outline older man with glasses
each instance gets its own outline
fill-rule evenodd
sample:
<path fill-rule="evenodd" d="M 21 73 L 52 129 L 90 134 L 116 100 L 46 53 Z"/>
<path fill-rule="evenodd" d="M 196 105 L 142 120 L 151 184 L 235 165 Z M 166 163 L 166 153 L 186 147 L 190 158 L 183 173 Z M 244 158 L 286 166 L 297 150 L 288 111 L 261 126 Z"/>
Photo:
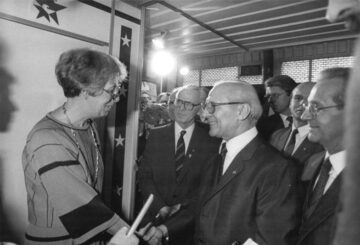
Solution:
<path fill-rule="evenodd" d="M 323 153 L 318 154 L 309 159 L 309 165 L 318 166 L 318 171 L 313 176 L 307 192 L 303 214 L 303 221 L 300 230 L 298 245 L 325 245 L 332 244 L 337 222 L 337 217 L 340 206 L 339 200 L 339 196 L 343 170 L 345 166 L 344 131 L 344 106 L 345 94 L 350 72 L 350 68 L 329 68 L 321 72 L 320 77 L 316 84 L 311 91 L 308 100 L 308 104 L 301 118 L 308 121 L 310 128 L 308 136 L 310 141 L 320 143 L 326 151 L 325 158 Z"/>
<path fill-rule="evenodd" d="M 155 197 L 147 216 L 145 224 L 151 220 L 153 226 L 143 238 L 151 244 L 159 244 L 164 237 L 168 237 L 169 244 L 177 244 L 182 245 L 191 244 L 193 236 L 193 217 L 189 216 L 184 211 L 190 200 L 196 196 L 202 174 L 207 163 L 212 155 L 217 152 L 220 141 L 217 139 L 209 136 L 207 131 L 195 121 L 195 117 L 200 108 L 200 96 L 199 87 L 193 86 L 184 86 L 177 91 L 174 103 L 174 122 L 170 124 L 151 130 L 140 165 L 138 178 L 141 191 L 143 198 L 147 198 L 152 193 Z"/>
<path fill-rule="evenodd" d="M 262 108 L 256 92 L 253 86 L 245 82 L 239 81 L 226 81 L 217 83 L 210 92 L 204 107 L 204 115 L 210 126 L 209 135 L 223 139 L 218 158 L 214 158 L 209 164 L 201 184 L 199 195 L 196 223 L 195 244 L 217 245 L 222 244 L 254 244 L 287 245 L 294 244 L 296 237 L 296 228 L 301 220 L 298 216 L 299 206 L 297 199 L 296 167 L 261 139 L 255 126 L 262 113 Z"/>

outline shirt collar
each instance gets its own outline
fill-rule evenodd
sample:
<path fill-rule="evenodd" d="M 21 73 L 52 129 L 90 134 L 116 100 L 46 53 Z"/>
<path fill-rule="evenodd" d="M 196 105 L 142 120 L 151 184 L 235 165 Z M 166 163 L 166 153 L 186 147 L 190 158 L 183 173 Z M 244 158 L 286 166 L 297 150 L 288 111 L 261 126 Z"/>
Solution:
<path fill-rule="evenodd" d="M 343 151 L 341 151 L 331 155 L 327 152 L 326 151 L 325 158 L 328 157 L 331 163 L 332 167 L 337 174 L 340 174 L 344 168 L 345 166 L 345 161 L 346 153 L 344 149 Z"/>
<path fill-rule="evenodd" d="M 309 132 L 310 128 L 308 124 L 306 124 L 302 126 L 297 128 L 298 132 L 298 134 L 301 138 L 307 136 L 307 135 Z M 292 130 L 296 129 L 295 128 L 294 123 L 292 126 Z"/>
<path fill-rule="evenodd" d="M 282 120 L 285 127 L 288 127 L 290 123 L 290 122 L 286 119 L 290 116 L 282 114 L 279 113 L 280 116 Z"/>
<path fill-rule="evenodd" d="M 243 149 L 251 140 L 255 138 L 258 133 L 256 127 L 254 127 L 237 136 L 232 138 L 226 142 L 226 146 L 228 154 L 231 155 L 235 155 Z"/>
<path fill-rule="evenodd" d="M 186 135 L 192 135 L 192 131 L 193 132 L 195 127 L 195 123 L 191 124 L 188 128 L 184 129 L 176 122 L 175 123 L 175 135 L 177 136 L 181 134 L 179 133 L 183 130 L 187 131 L 186 132 L 185 136 Z"/>

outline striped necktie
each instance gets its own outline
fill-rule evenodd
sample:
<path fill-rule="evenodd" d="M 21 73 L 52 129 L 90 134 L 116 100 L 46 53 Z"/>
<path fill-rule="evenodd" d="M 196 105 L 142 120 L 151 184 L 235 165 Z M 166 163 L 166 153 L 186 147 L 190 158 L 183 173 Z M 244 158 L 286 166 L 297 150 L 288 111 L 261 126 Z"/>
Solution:
<path fill-rule="evenodd" d="M 177 145 L 175 155 L 175 168 L 176 178 L 178 179 L 180 173 L 182 168 L 183 168 L 183 163 L 185 159 L 185 145 L 184 138 L 183 138 L 186 132 L 187 131 L 183 130 L 180 132 L 180 136 L 177 142 Z"/>
<path fill-rule="evenodd" d="M 321 166 L 319 176 L 316 185 L 311 194 L 310 203 L 309 201 L 309 206 L 312 206 L 318 202 L 323 195 L 325 188 L 326 185 L 329 178 L 329 173 L 331 169 L 332 166 L 330 161 L 329 158 L 326 158 L 326 159 L 322 164 Z"/>
<path fill-rule="evenodd" d="M 295 130 L 292 130 L 287 141 L 286 145 L 284 146 L 283 153 L 287 156 L 291 156 L 295 147 L 296 140 L 296 136 L 298 133 L 298 129 L 293 129 Z"/>
<path fill-rule="evenodd" d="M 219 169 L 219 175 L 220 177 L 219 180 L 223 174 L 224 164 L 225 158 L 227 153 L 226 142 L 225 142 L 223 143 L 222 143 L 220 152 L 221 160 L 220 166 Z"/>
<path fill-rule="evenodd" d="M 292 116 L 288 116 L 286 119 L 289 123 L 287 127 L 292 127 L 293 120 Z"/>

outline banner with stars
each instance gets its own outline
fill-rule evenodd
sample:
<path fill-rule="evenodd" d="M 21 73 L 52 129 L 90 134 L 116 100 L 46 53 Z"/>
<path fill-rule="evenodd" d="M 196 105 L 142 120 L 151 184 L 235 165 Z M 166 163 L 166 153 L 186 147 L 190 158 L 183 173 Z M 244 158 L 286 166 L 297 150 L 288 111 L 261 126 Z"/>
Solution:
<path fill-rule="evenodd" d="M 112 206 L 116 212 L 121 213 L 122 191 L 124 163 L 125 146 L 126 128 L 127 113 L 128 91 L 128 78 L 123 83 L 120 90 L 120 99 L 116 106 L 115 129 L 115 142 L 114 147 L 113 170 L 113 175 L 112 190 L 113 188 Z M 132 29 L 125 26 L 121 26 L 121 34 L 120 43 L 119 60 L 126 65 L 129 74 L 130 61 L 131 53 L 131 47 Z"/>

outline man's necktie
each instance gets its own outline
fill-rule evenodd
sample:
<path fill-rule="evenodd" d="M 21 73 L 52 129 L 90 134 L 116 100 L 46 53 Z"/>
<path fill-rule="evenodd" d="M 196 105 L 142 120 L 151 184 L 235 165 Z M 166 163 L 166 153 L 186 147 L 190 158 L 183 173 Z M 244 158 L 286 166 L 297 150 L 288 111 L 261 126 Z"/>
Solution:
<path fill-rule="evenodd" d="M 183 136 L 184 136 L 186 132 L 187 131 L 183 130 L 180 132 L 180 136 L 177 142 L 177 145 L 175 155 L 175 168 L 176 178 L 178 179 L 180 173 L 182 168 L 183 168 L 183 163 L 185 159 L 185 144 Z"/>
<path fill-rule="evenodd" d="M 289 123 L 287 127 L 292 127 L 293 120 L 292 116 L 288 116 L 286 119 Z"/>
<path fill-rule="evenodd" d="M 221 160 L 221 161 L 219 169 L 219 177 L 221 177 L 223 173 L 224 164 L 225 158 L 227 153 L 226 142 L 223 142 L 221 146 L 220 152 Z"/>
<path fill-rule="evenodd" d="M 287 156 L 291 156 L 295 146 L 296 140 L 296 136 L 298 133 L 298 129 L 293 129 L 295 130 L 292 130 L 287 141 L 286 145 L 284 146 L 283 153 Z"/>
<path fill-rule="evenodd" d="M 331 163 L 328 157 L 322 164 L 321 168 L 320 169 L 319 176 L 316 185 L 311 194 L 311 197 L 309 203 L 309 207 L 310 207 L 317 203 L 323 195 L 326 184 L 329 178 L 329 173 L 331 169 Z"/>

